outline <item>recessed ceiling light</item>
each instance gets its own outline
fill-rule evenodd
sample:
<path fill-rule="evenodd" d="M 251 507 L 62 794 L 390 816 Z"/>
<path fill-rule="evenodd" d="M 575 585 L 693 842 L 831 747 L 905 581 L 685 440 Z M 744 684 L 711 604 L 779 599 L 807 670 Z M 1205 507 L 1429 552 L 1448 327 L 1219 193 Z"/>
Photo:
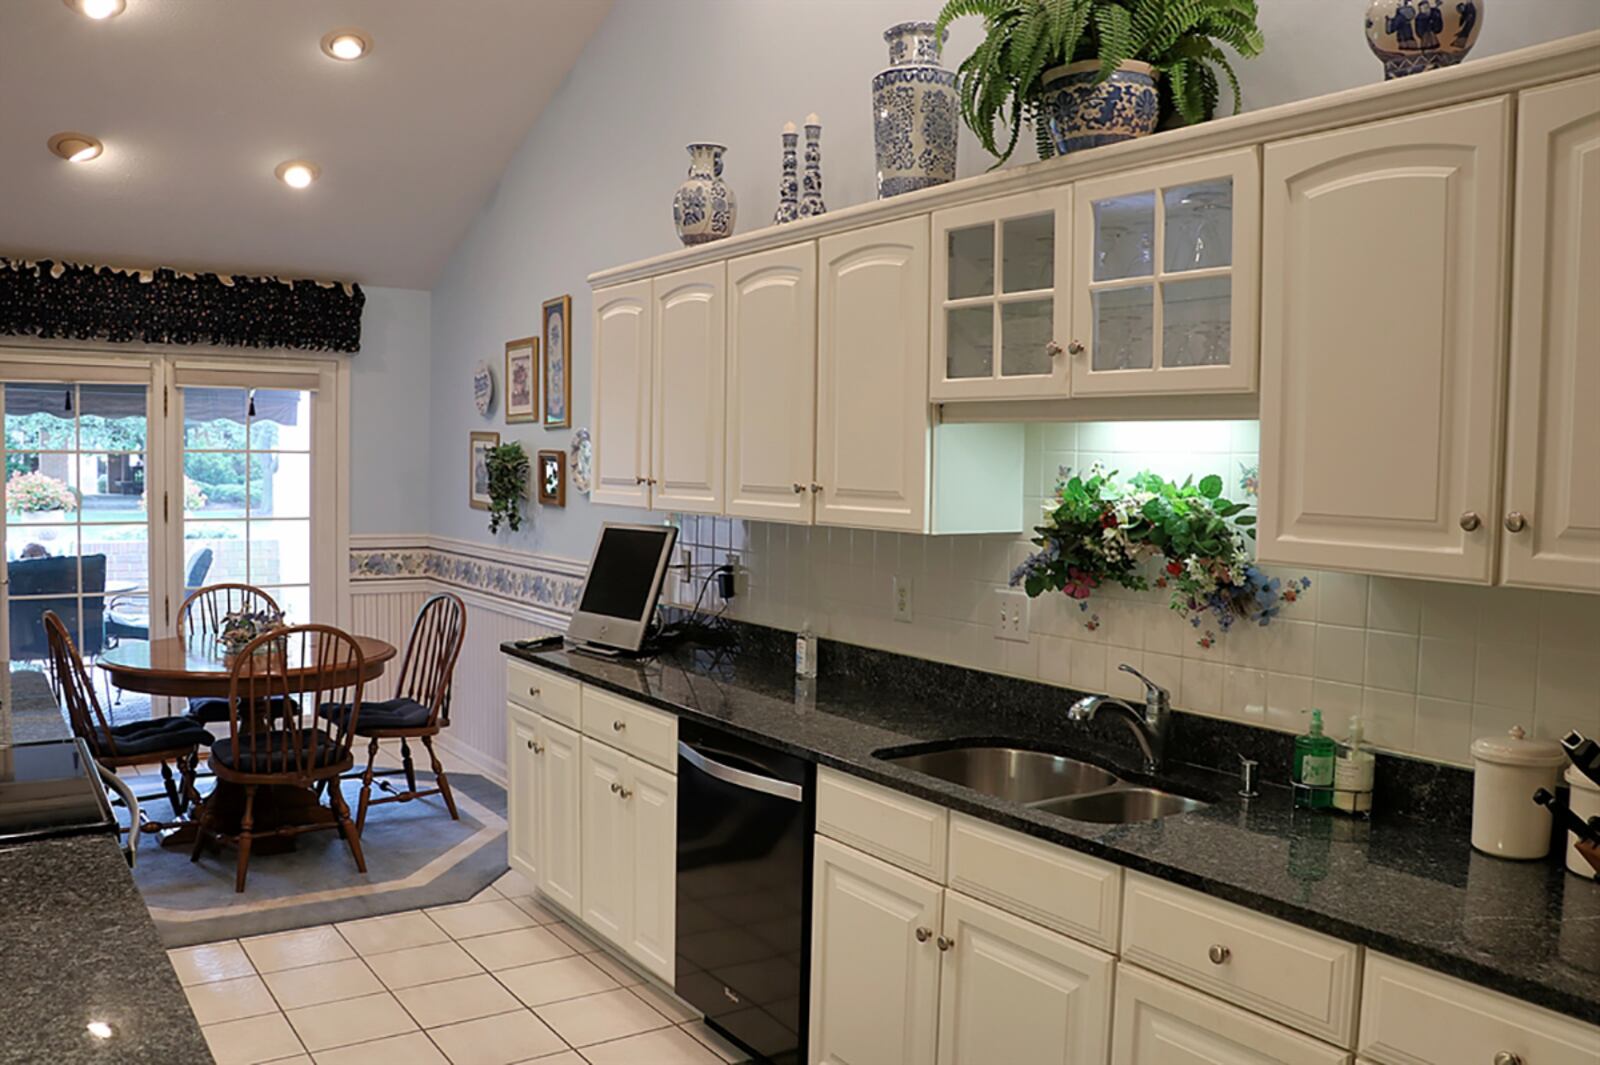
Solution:
<path fill-rule="evenodd" d="M 348 28 L 331 31 L 321 39 L 321 50 L 332 58 L 343 61 L 352 61 L 364 57 L 372 48 L 371 38 L 362 31 Z"/>
<path fill-rule="evenodd" d="M 77 12 L 93 20 L 103 20 L 119 14 L 124 10 L 126 0 L 64 0 L 67 6 Z"/>
<path fill-rule="evenodd" d="M 96 138 L 86 134 L 75 132 L 62 132 L 51 137 L 48 142 L 49 149 L 58 156 L 71 162 L 80 163 L 93 160 L 103 153 L 103 143 Z"/>
<path fill-rule="evenodd" d="M 320 170 L 314 163 L 298 160 L 282 162 L 275 170 L 275 175 L 288 186 L 297 189 L 304 189 L 311 185 L 320 175 Z"/>

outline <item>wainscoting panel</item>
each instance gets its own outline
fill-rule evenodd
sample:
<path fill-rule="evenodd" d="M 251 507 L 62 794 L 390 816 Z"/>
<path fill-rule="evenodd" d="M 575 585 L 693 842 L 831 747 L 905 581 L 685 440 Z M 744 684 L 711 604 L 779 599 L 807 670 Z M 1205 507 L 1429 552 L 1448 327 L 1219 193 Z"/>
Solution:
<path fill-rule="evenodd" d="M 383 676 L 365 690 L 364 699 L 374 701 L 388 699 L 394 695 L 407 639 L 414 619 L 422 604 L 435 589 L 431 581 L 389 581 L 353 585 L 351 591 L 350 631 L 385 640 L 397 648 L 398 654 L 388 665 Z"/>

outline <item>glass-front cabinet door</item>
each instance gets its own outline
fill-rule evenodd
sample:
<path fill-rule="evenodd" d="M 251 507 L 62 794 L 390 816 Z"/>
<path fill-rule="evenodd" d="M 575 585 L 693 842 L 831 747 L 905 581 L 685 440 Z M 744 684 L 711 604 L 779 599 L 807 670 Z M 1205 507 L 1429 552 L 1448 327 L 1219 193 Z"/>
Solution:
<path fill-rule="evenodd" d="M 966 399 L 1055 398 L 1068 394 L 1067 356 L 1064 351 L 1070 318 L 1072 188 L 1068 185 L 934 212 L 930 397 L 935 402 Z"/>
<path fill-rule="evenodd" d="M 1073 291 L 1073 339 L 1069 342 L 1072 396 L 1254 391 L 1258 359 L 1258 280 L 1260 209 L 1260 170 L 1256 149 L 1248 148 L 1175 164 L 1078 182 L 1074 187 L 1076 222 L 1072 261 L 1078 281 Z"/>

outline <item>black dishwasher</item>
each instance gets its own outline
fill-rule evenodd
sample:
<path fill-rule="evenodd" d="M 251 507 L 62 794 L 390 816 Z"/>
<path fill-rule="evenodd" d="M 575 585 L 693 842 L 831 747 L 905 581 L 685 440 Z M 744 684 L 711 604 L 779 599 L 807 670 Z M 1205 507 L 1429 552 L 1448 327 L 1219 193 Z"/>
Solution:
<path fill-rule="evenodd" d="M 679 719 L 676 911 L 676 990 L 679 996 L 705 1013 L 708 1024 L 758 1057 L 785 1065 L 804 1061 L 809 981 L 809 931 L 814 765 L 717 729 Z"/>

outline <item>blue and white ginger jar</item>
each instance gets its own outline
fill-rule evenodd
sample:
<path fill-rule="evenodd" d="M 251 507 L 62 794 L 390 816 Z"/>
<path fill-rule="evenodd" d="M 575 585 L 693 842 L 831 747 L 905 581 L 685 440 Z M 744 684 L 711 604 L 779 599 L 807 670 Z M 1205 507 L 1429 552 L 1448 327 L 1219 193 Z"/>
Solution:
<path fill-rule="evenodd" d="M 1373 0 L 1366 13 L 1365 28 L 1369 47 L 1384 64 L 1385 80 L 1457 64 L 1468 54 L 1481 30 L 1485 0 Z"/>
<path fill-rule="evenodd" d="M 1043 108 L 1056 153 L 1063 154 L 1132 139 L 1154 132 L 1159 116 L 1159 94 L 1152 66 L 1130 60 L 1123 63 L 1104 81 L 1097 81 L 1100 63 L 1090 59 L 1045 71 Z"/>
<path fill-rule="evenodd" d="M 948 35 L 937 36 L 932 22 L 905 22 L 889 28 L 883 35 L 889 46 L 890 66 L 876 75 L 872 81 L 878 196 L 883 198 L 952 181 L 955 177 L 959 118 L 956 74 L 940 66 L 941 47 Z"/>
<path fill-rule="evenodd" d="M 694 143 L 686 146 L 691 158 L 688 176 L 676 192 L 673 202 L 673 216 L 678 235 L 685 245 L 695 245 L 725 238 L 732 234 L 736 218 L 736 200 L 732 190 L 723 179 L 723 155 L 727 149 L 722 144 Z"/>

